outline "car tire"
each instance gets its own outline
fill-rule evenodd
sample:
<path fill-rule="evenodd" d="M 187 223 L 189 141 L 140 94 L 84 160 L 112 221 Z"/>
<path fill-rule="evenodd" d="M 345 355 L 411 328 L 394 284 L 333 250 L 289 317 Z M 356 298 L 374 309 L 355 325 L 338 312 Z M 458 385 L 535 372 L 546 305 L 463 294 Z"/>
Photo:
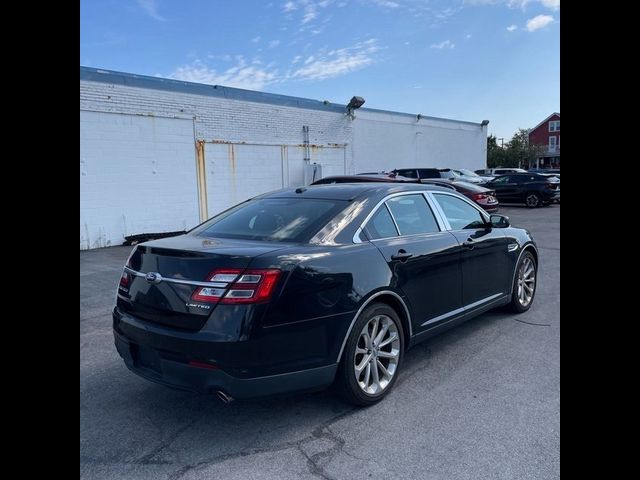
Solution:
<path fill-rule="evenodd" d="M 521 256 L 516 267 L 512 290 L 512 294 L 509 309 L 517 313 L 522 313 L 530 309 L 534 298 L 537 285 L 537 274 L 538 268 L 533 254 L 526 250 Z"/>
<path fill-rule="evenodd" d="M 381 401 L 393 387 L 398 377 L 404 353 L 404 334 L 401 321 L 394 309 L 384 303 L 373 303 L 364 309 L 354 324 L 346 343 L 336 377 L 335 386 L 338 393 L 345 401 L 360 406 L 369 406 Z M 371 340 L 380 335 L 377 345 Z"/>
<path fill-rule="evenodd" d="M 530 208 L 535 208 L 539 207 L 542 203 L 542 199 L 540 195 L 538 193 L 534 192 L 528 192 L 525 196 L 525 205 Z"/>

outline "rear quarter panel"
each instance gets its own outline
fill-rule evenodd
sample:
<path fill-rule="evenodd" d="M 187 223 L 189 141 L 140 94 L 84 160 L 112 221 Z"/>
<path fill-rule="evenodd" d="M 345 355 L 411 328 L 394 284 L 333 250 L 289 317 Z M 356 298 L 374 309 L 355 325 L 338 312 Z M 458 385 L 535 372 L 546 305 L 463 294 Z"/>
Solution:
<path fill-rule="evenodd" d="M 375 246 L 367 242 L 359 244 L 326 246 L 305 246 L 298 249 L 292 248 L 277 255 L 259 257 L 251 263 L 251 268 L 280 268 L 286 272 L 274 299 L 268 306 L 253 336 L 288 331 L 303 333 L 302 337 L 292 337 L 292 341 L 307 343 L 303 348 L 314 350 L 314 355 L 335 361 L 350 324 L 359 307 L 370 294 L 390 285 L 392 275 L 384 258 Z M 306 338 L 304 332 L 310 333 Z"/>

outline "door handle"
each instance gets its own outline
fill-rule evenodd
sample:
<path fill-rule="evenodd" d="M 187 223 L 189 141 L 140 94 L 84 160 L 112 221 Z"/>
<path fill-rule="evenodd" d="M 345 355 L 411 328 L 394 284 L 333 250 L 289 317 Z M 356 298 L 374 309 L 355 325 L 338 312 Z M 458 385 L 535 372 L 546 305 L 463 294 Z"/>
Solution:
<path fill-rule="evenodd" d="M 403 249 L 401 249 L 396 253 L 398 254 L 391 255 L 391 259 L 394 260 L 398 260 L 402 262 L 403 262 L 407 260 L 413 256 L 413 254 L 407 252 Z"/>
<path fill-rule="evenodd" d="M 474 241 L 470 236 L 462 245 L 466 248 L 471 250 L 475 248 L 475 243 Z"/>

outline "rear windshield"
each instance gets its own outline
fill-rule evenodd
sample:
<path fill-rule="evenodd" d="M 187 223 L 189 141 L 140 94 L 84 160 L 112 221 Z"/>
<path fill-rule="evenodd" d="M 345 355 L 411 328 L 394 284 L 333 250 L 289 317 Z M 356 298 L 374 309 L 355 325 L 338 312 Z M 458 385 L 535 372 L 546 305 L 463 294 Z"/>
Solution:
<path fill-rule="evenodd" d="M 218 215 L 196 228 L 190 233 L 206 237 L 232 238 L 239 239 L 289 242 L 302 242 L 308 240 L 331 220 L 338 213 L 347 206 L 348 201 L 305 198 L 269 198 L 253 200 L 239 205 Z"/>

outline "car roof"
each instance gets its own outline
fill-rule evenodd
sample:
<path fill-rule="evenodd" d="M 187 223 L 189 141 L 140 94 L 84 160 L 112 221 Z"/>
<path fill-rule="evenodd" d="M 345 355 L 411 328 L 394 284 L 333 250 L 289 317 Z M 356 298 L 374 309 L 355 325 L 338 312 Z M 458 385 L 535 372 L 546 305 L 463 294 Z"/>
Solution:
<path fill-rule="evenodd" d="M 375 181 L 382 182 L 396 182 L 404 180 L 407 177 L 397 177 L 391 176 L 387 174 L 360 174 L 356 175 L 340 175 L 324 177 L 316 181 L 329 183 L 329 181 L 333 181 L 343 183 L 348 183 L 371 182 Z"/>
<path fill-rule="evenodd" d="M 462 181 L 458 181 L 452 182 L 448 180 L 444 179 L 422 179 L 423 184 L 427 184 L 429 183 L 450 186 L 450 188 L 460 192 L 470 192 L 479 193 L 491 190 L 485 187 L 468 182 Z"/>
<path fill-rule="evenodd" d="M 379 195 L 384 196 L 394 193 L 400 193 L 406 191 L 451 191 L 450 189 L 431 184 L 410 183 L 396 182 L 361 182 L 357 183 L 340 183 L 304 186 L 295 188 L 287 188 L 262 195 L 261 198 L 272 197 L 292 197 L 324 199 L 345 200 L 352 200 L 364 196 L 375 196 Z"/>

